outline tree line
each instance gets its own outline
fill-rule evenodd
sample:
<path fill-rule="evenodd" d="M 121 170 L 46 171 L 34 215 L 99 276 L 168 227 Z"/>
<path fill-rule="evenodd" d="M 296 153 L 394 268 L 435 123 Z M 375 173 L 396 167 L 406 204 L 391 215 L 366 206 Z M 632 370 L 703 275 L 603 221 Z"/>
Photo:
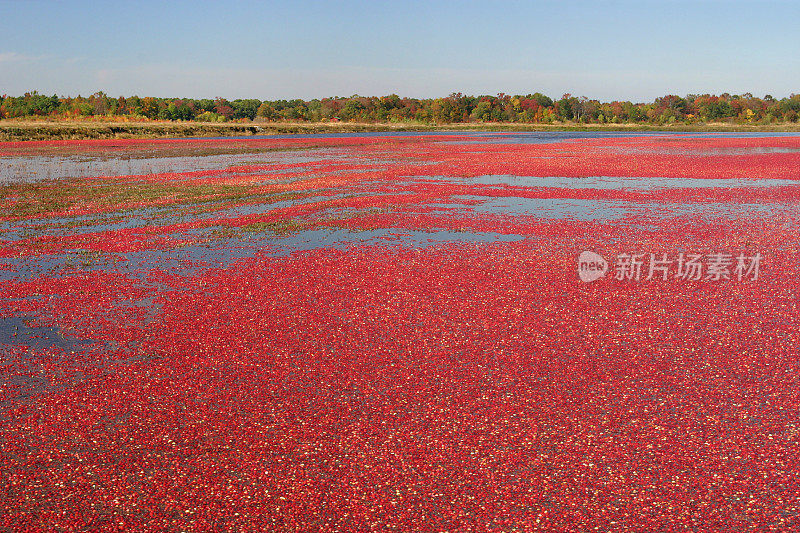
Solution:
<path fill-rule="evenodd" d="M 35 117 L 49 117 L 57 119 L 87 119 L 152 120 L 218 122 L 236 121 L 309 122 L 342 121 L 353 122 L 414 122 L 439 124 L 482 122 L 525 123 L 609 123 L 616 124 L 637 123 L 662 125 L 675 123 L 726 122 L 764 124 L 784 122 L 797 122 L 800 115 L 800 93 L 778 100 L 767 94 L 762 98 L 746 93 L 739 95 L 666 95 L 648 103 L 633 103 L 629 101 L 606 102 L 565 94 L 557 100 L 538 92 L 524 95 L 469 96 L 456 92 L 446 97 L 426 99 L 403 98 L 394 94 L 380 97 L 351 96 L 306 100 L 208 99 L 137 97 L 110 97 L 101 91 L 87 97 L 46 96 L 34 91 L 20 96 L 3 95 L 0 99 L 0 119 Z"/>

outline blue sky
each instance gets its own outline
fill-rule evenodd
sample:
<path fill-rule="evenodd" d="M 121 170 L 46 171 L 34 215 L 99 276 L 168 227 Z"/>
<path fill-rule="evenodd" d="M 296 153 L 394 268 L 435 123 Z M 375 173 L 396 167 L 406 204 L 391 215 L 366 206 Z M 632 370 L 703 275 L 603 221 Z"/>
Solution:
<path fill-rule="evenodd" d="M 0 0 L 0 93 L 17 95 L 35 89 L 47 94 L 86 95 L 102 90 L 111 95 L 214 97 L 267 99 L 390 94 L 415 97 L 444 96 L 457 90 L 467 94 L 528 93 L 539 91 L 558 98 L 564 93 L 604 100 L 621 99 L 647 101 L 664 94 L 743 92 L 781 97 L 800 91 L 800 0 L 725 1 L 721 0 L 472 2 L 468 1 L 381 1 L 191 2 L 153 1 L 93 3 L 80 1 Z"/>

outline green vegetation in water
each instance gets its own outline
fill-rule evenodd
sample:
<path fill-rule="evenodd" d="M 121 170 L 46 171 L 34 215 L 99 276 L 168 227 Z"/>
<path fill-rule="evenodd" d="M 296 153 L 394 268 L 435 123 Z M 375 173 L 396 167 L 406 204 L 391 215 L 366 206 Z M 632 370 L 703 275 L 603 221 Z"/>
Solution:
<path fill-rule="evenodd" d="M 284 220 L 264 222 L 257 222 L 237 227 L 225 226 L 217 228 L 210 232 L 210 236 L 216 238 L 226 238 L 237 237 L 251 233 L 260 233 L 269 232 L 279 236 L 283 236 L 301 231 L 307 227 L 309 223 L 293 219 L 288 219 Z"/>

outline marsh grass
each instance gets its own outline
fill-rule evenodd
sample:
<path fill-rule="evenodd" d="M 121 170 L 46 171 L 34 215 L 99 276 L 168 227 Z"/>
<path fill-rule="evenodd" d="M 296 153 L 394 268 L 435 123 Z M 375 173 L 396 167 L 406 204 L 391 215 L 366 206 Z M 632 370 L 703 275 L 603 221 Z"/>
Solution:
<path fill-rule="evenodd" d="M 253 186 L 216 184 L 189 184 L 171 183 L 167 184 L 143 182 L 117 183 L 111 184 L 77 180 L 70 182 L 46 182 L 15 184 L 0 186 L 0 207 L 11 220 L 21 220 L 59 216 L 69 216 L 65 211 L 87 205 L 103 210 L 110 208 L 121 211 L 150 206 L 172 208 L 176 205 L 207 205 L 225 203 L 233 204 L 238 201 L 261 200 L 269 203 L 283 199 L 290 199 L 293 195 L 284 193 L 266 194 L 253 192 Z M 69 228 L 95 224 L 83 220 L 70 223 Z M 160 203 L 168 199 L 171 203 L 165 207 Z M 209 206 L 208 211 L 216 210 Z"/>
<path fill-rule="evenodd" d="M 756 125 L 725 123 L 712 123 L 690 124 L 680 123 L 659 125 L 651 124 L 586 124 L 565 122 L 552 124 L 508 123 L 470 123 L 436 124 L 416 122 L 400 123 L 260 123 L 256 124 L 226 123 L 171 123 L 155 122 L 113 123 L 2 121 L 0 125 L 0 141 L 54 140 L 61 139 L 102 139 L 219 137 L 265 135 L 348 133 L 382 132 L 471 131 L 725 131 L 800 131 L 800 123 L 786 123 L 770 125 Z"/>

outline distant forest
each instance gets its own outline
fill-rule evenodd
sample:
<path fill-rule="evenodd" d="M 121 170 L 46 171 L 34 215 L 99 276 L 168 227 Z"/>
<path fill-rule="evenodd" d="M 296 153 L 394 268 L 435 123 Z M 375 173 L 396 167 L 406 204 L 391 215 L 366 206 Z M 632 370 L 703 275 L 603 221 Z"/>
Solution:
<path fill-rule="evenodd" d="M 797 122 L 800 114 L 800 94 L 794 94 L 787 98 L 776 99 L 769 95 L 760 98 L 748 93 L 742 94 L 663 96 L 650 103 L 634 103 L 627 101 L 604 102 L 566 94 L 556 100 L 540 93 L 524 95 L 470 96 L 454 93 L 447 97 L 428 99 L 404 98 L 394 95 L 378 97 L 353 96 L 307 100 L 209 99 L 163 98 L 133 96 L 113 98 L 101 92 L 85 97 L 46 96 L 34 91 L 18 97 L 3 95 L 0 99 L 0 119 L 44 117 L 65 120 L 96 120 L 133 121 L 156 120 L 216 122 L 334 122 L 338 121 L 371 123 L 410 122 L 437 124 L 481 122 L 526 123 L 601 123 L 622 124 L 629 123 L 652 124 L 727 122 L 746 124 L 764 124 Z"/>

